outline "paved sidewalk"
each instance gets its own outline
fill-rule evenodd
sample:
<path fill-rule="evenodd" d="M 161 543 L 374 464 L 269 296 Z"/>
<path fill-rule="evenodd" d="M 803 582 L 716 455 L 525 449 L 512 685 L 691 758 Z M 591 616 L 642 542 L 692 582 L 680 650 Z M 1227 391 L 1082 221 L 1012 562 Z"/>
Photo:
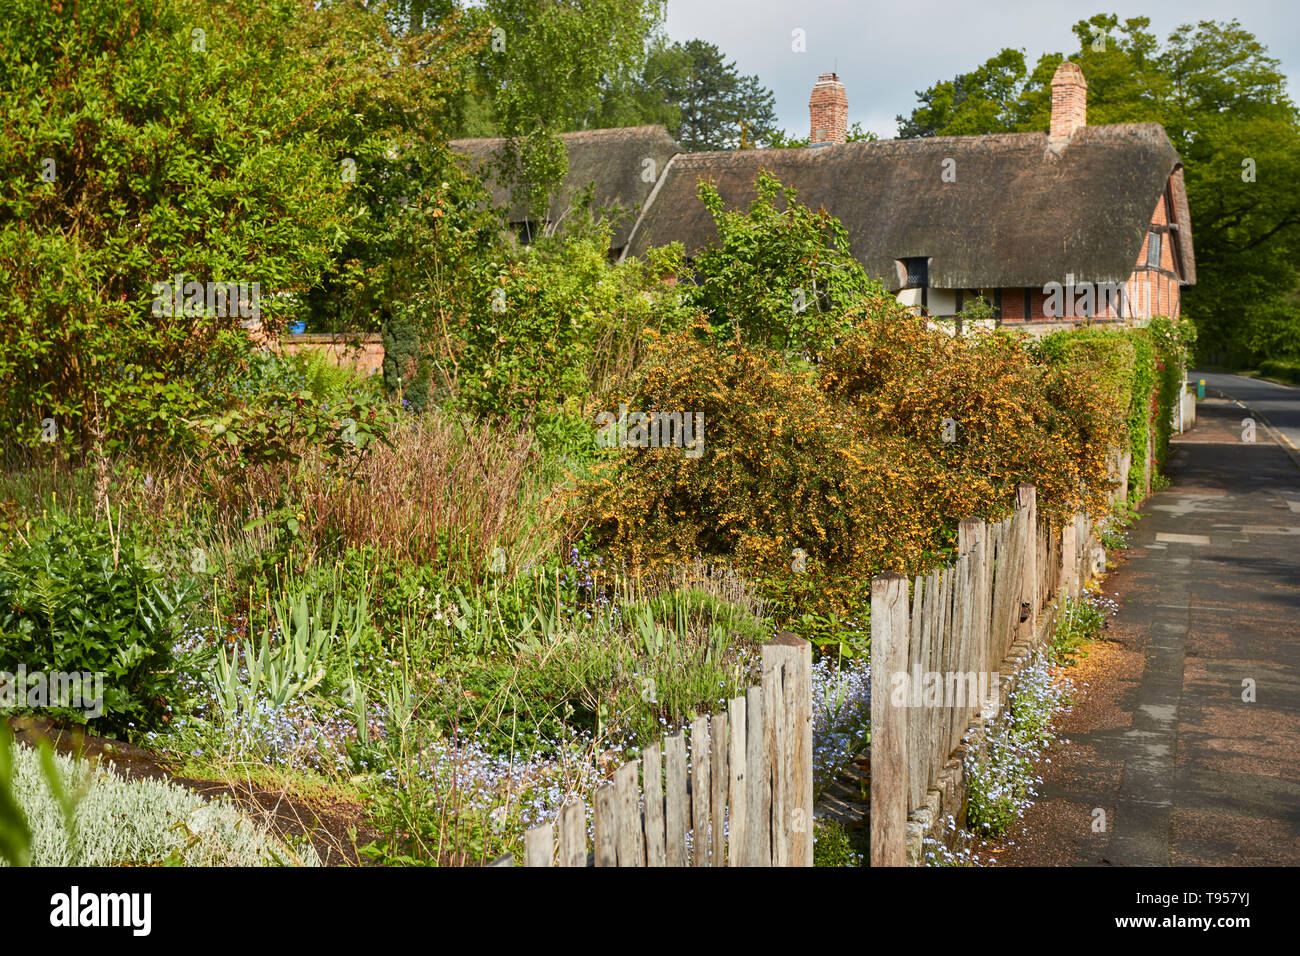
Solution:
<path fill-rule="evenodd" d="M 1104 581 L 1104 591 L 1117 594 L 1121 608 L 1093 653 L 1079 668 L 1080 702 L 1063 723 L 1067 742 L 1053 747 L 1043 771 L 1042 797 L 997 859 L 1003 865 L 1300 865 L 1300 470 L 1261 427 L 1255 445 L 1241 442 L 1241 408 L 1223 399 L 1199 404 L 1197 429 L 1175 439 L 1170 488 L 1146 501 L 1121 567 Z M 1244 681 L 1253 685 L 1255 702 L 1243 702 Z M 1097 808 L 1105 811 L 1105 831 L 1096 833 Z"/>

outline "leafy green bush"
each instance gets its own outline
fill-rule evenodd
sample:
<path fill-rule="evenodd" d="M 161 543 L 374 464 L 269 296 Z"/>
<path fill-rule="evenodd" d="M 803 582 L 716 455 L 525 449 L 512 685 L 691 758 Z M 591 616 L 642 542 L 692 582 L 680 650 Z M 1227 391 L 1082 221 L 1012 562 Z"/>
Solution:
<path fill-rule="evenodd" d="M 60 510 L 0 553 L 0 670 L 15 672 L 21 664 L 27 671 L 103 673 L 103 713 L 95 722 L 98 733 L 133 737 L 169 720 L 177 702 L 174 651 L 191 613 L 196 590 L 193 582 L 173 580 L 151 563 L 150 556 L 129 530 L 112 530 L 107 523 Z M 84 716 L 74 711 L 69 716 L 82 721 Z"/>
<path fill-rule="evenodd" d="M 784 186 L 765 170 L 755 180 L 756 197 L 745 212 L 727 210 L 715 185 L 701 181 L 698 196 L 713 217 L 718 232 L 715 244 L 699 254 L 694 261 L 697 284 L 689 293 L 692 304 L 706 311 L 715 334 L 790 353 L 819 353 L 831 347 L 838 338 L 853 328 L 849 310 L 864 298 L 883 291 L 849 252 L 848 235 L 838 220 L 821 208 L 814 210 L 798 202 L 796 190 Z"/>
<path fill-rule="evenodd" d="M 828 819 L 817 823 L 814 830 L 814 867 L 846 867 L 863 865 L 863 855 L 855 847 L 850 835 L 843 825 L 837 821 Z"/>
<path fill-rule="evenodd" d="M 535 426 L 541 439 L 558 438 L 563 446 L 571 431 L 554 418 L 572 419 L 586 411 L 573 397 L 586 395 L 603 382 L 626 374 L 638 362 L 646 332 L 681 327 L 687 313 L 678 289 L 659 280 L 682 266 L 675 251 L 660 251 L 646 261 L 630 260 L 613 266 L 608 262 L 608 231 L 562 237 L 540 247 L 527 247 L 482 265 L 463 294 L 465 314 L 450 356 L 437 356 L 449 382 L 454 381 L 457 403 L 475 413 L 503 419 L 515 425 Z"/>
<path fill-rule="evenodd" d="M 1261 375 L 1294 384 L 1300 384 L 1300 361 L 1277 359 L 1267 359 L 1259 363 L 1259 371 Z"/>
<path fill-rule="evenodd" d="M 1154 350 L 1155 367 L 1154 410 L 1154 455 L 1158 465 L 1164 465 L 1169 459 L 1174 413 L 1185 386 L 1187 363 L 1196 339 L 1196 327 L 1188 318 L 1172 319 L 1155 316 L 1146 330 Z"/>
<path fill-rule="evenodd" d="M 310 288 L 363 245 L 375 251 L 360 263 L 385 274 L 358 280 L 395 298 L 393 274 L 408 279 L 411 254 L 395 258 L 386 238 L 405 235 L 400 215 L 370 216 L 363 200 L 382 192 L 374 207 L 396 208 L 411 179 L 395 147 L 417 140 L 455 169 L 444 142 L 447 99 L 462 75 L 456 65 L 487 37 L 470 37 L 453 18 L 438 29 L 402 32 L 379 12 L 359 5 L 163 0 L 139 9 L 110 4 L 90 10 L 32 0 L 17 0 L 0 21 L 0 98 L 21 105 L 0 147 L 0 226 L 0 309 L 0 430 L 24 445 L 38 444 L 43 418 L 55 418 L 60 440 L 84 450 L 101 438 L 111 451 L 140 444 L 153 449 L 188 445 L 195 419 L 224 408 L 243 360 L 253 347 L 239 319 L 188 301 L 184 317 L 152 314 L 157 282 L 259 282 L 262 329 L 274 335 L 304 307 L 300 298 L 274 293 Z M 410 216 L 443 217 L 422 202 L 410 204 Z M 424 253 L 424 232 L 411 243 Z"/>

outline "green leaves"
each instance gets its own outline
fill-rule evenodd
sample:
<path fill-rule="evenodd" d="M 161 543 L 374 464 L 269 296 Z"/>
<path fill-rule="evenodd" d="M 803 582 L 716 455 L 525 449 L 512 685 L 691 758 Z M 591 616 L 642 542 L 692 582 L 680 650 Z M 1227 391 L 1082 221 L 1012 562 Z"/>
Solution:
<path fill-rule="evenodd" d="M 218 650 L 212 670 L 207 673 L 226 727 L 244 719 L 257 719 L 261 702 L 278 711 L 291 701 L 308 695 L 325 682 L 336 654 L 350 661 L 369 622 L 364 583 L 358 599 L 351 603 L 332 596 L 328 616 L 325 609 L 325 592 L 310 585 L 291 585 L 271 602 L 270 620 L 258 640 L 243 639 L 228 656 L 224 649 Z M 348 684 L 355 688 L 355 680 L 349 677 Z"/>
<path fill-rule="evenodd" d="M 147 554 L 128 537 L 119 538 L 94 519 L 56 512 L 29 535 L 0 554 L 0 669 L 15 673 L 21 664 L 29 671 L 102 673 L 103 713 L 95 728 L 104 735 L 134 736 L 156 726 L 168 713 L 174 692 L 174 648 L 188 620 L 196 588 L 186 579 L 174 582 L 152 565 Z M 67 715 L 78 721 L 87 719 L 79 709 Z"/>
<path fill-rule="evenodd" d="M 23 867 L 30 865 L 31 856 L 30 852 L 32 835 L 26 819 L 14 796 L 14 769 L 13 738 L 7 722 L 0 718 L 0 855 L 10 866 Z"/>
<path fill-rule="evenodd" d="M 354 189 L 368 189 L 366 162 L 405 137 L 439 139 L 438 115 L 468 47 L 455 30 L 432 30 L 418 37 L 393 36 L 381 13 L 358 5 L 162 0 L 144 8 L 111 6 L 88 13 L 75 6 L 18 0 L 0 24 L 0 98 L 19 107 L 0 151 L 0 376 L 9 386 L 0 397 L 0 423 L 22 443 L 35 443 L 41 419 L 52 415 L 68 448 L 86 448 L 100 435 L 110 451 L 140 445 L 152 450 L 187 446 L 198 438 L 191 423 L 226 409 L 252 343 L 238 316 L 205 313 L 182 321 L 152 314 L 153 284 L 180 273 L 197 282 L 259 282 L 263 330 L 274 337 L 304 306 L 299 296 L 333 266 L 346 238 L 363 235 Z M 345 183 L 337 165 L 343 155 L 364 160 L 359 184 Z M 192 49 L 192 24 L 207 23 L 205 49 Z M 43 160 L 53 160 L 54 181 L 41 178 Z"/>
<path fill-rule="evenodd" d="M 744 343 L 778 349 L 788 353 L 820 353 L 853 328 L 845 313 L 863 299 L 882 289 L 850 254 L 847 234 L 838 220 L 821 209 L 815 211 L 799 203 L 795 189 L 783 187 L 770 173 L 762 172 L 755 181 L 757 196 L 746 212 L 727 211 L 714 185 L 701 182 L 698 195 L 717 223 L 717 242 L 698 256 L 695 263 L 699 284 L 688 293 L 692 304 L 707 311 L 715 334 L 723 338 L 739 337 Z"/>

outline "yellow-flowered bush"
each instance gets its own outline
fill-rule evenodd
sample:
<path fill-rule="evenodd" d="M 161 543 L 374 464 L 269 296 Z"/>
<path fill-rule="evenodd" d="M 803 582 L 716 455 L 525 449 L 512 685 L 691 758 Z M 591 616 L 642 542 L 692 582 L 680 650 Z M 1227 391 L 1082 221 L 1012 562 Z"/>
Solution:
<path fill-rule="evenodd" d="M 957 522 L 971 514 L 993 520 L 1009 514 L 1019 482 L 1037 484 L 1041 510 L 1060 519 L 1081 506 L 1100 511 L 1108 488 L 1106 450 L 1121 441 L 1123 418 L 1106 392 L 1088 380 L 1068 380 L 1055 365 L 1036 361 L 1020 340 L 1003 334 L 954 339 L 883 297 L 854 311 L 854 332 L 815 365 L 787 360 L 775 351 L 713 342 L 705 326 L 653 340 L 638 374 L 605 397 L 609 411 L 703 414 L 703 447 L 696 456 L 679 447 L 612 448 L 576 488 L 571 507 L 574 529 L 636 572 L 653 572 L 695 555 L 729 560 L 786 604 L 785 610 L 841 613 L 861 602 L 872 575 L 886 569 L 912 574 L 950 557 Z"/>

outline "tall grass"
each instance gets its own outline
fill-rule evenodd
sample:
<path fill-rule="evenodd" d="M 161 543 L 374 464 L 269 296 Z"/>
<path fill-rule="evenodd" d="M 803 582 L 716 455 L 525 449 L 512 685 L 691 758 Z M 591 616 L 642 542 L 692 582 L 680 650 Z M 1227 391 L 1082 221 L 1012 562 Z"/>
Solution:
<path fill-rule="evenodd" d="M 529 433 L 508 434 L 484 425 L 457 421 L 439 412 L 402 422 L 392 433 L 392 446 L 375 446 L 349 478 L 329 473 L 319 455 L 308 455 L 293 482 L 293 498 L 301 504 L 304 533 L 319 546 L 373 546 L 396 559 L 449 568 L 451 580 L 478 580 L 495 548 L 502 547 L 511 568 L 530 566 L 556 550 L 559 534 L 552 510 L 544 503 L 550 489 L 536 467 L 539 460 Z"/>

